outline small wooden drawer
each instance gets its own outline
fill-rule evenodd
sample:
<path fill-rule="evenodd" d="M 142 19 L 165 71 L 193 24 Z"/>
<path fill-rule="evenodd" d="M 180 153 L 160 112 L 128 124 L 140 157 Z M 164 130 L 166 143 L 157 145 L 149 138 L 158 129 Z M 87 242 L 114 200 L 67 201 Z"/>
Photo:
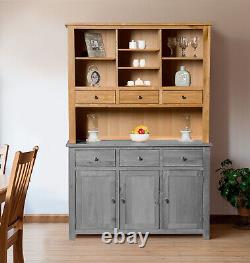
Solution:
<path fill-rule="evenodd" d="M 158 91 L 144 91 L 146 90 L 138 91 L 131 91 L 128 90 L 124 91 L 120 91 L 119 96 L 120 97 L 119 102 L 122 104 L 155 104 L 159 103 L 159 96 Z"/>
<path fill-rule="evenodd" d="M 163 91 L 162 101 L 166 104 L 202 104 L 202 91 Z"/>
<path fill-rule="evenodd" d="M 158 150 L 120 150 L 120 166 L 159 166 L 160 162 L 160 154 Z"/>
<path fill-rule="evenodd" d="M 163 162 L 164 166 L 202 166 L 203 162 L 202 150 L 190 150 L 186 149 L 186 150 L 181 149 L 171 150 L 168 149 L 163 151 Z"/>
<path fill-rule="evenodd" d="M 91 91 L 76 91 L 76 103 L 83 104 L 114 104 L 115 102 L 115 91 L 100 91 L 95 90 Z"/>
<path fill-rule="evenodd" d="M 116 163 L 115 160 L 115 150 L 113 149 L 96 149 L 94 150 L 88 149 L 84 150 L 76 150 L 76 166 L 109 166 L 114 167 Z"/>

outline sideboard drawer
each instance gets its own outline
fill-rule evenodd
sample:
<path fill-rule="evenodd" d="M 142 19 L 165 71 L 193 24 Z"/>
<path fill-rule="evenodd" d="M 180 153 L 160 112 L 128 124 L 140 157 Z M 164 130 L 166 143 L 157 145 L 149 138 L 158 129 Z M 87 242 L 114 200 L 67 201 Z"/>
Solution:
<path fill-rule="evenodd" d="M 169 150 L 169 149 L 163 151 L 163 162 L 164 166 L 202 166 L 203 162 L 202 163 L 203 158 L 202 154 L 202 150 L 181 150 L 183 149 L 176 150 Z"/>
<path fill-rule="evenodd" d="M 108 103 L 114 104 L 115 102 L 115 91 L 98 91 L 95 90 L 91 91 L 76 91 L 76 103 L 83 104 L 110 104 Z"/>
<path fill-rule="evenodd" d="M 160 164 L 160 155 L 159 150 L 127 150 L 123 149 L 125 150 L 120 150 L 120 166 L 159 166 Z"/>
<path fill-rule="evenodd" d="M 85 150 L 76 150 L 76 166 L 111 166 L 111 167 L 115 166 L 115 150 L 113 149 L 98 149 L 92 150 L 89 149 Z"/>
<path fill-rule="evenodd" d="M 163 103 L 168 104 L 189 104 L 187 103 L 194 104 L 202 104 L 202 91 L 163 91 L 163 95 L 162 97 Z"/>
<path fill-rule="evenodd" d="M 146 103 L 151 104 L 155 104 L 159 103 L 159 96 L 158 91 L 144 91 L 146 90 L 138 91 L 131 91 L 125 90 L 127 91 L 120 91 L 119 96 L 120 97 L 119 102 L 123 104 L 142 104 Z"/>

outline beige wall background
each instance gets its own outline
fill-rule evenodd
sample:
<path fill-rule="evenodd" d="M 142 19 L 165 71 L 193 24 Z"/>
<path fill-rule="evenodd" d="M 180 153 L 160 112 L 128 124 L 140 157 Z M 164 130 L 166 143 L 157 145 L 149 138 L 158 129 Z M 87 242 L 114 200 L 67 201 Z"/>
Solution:
<path fill-rule="evenodd" d="M 217 191 L 217 177 L 214 172 L 220 161 L 227 157 L 232 158 L 236 166 L 250 166 L 250 142 L 249 138 L 250 122 L 250 54 L 249 50 L 250 46 L 249 16 L 250 0 L 171 0 L 128 0 L 124 1 L 116 0 L 52 1 L 0 1 L 0 143 L 9 143 L 11 147 L 9 167 L 16 149 L 27 150 L 35 144 L 40 144 L 40 150 L 36 167 L 28 197 L 26 213 L 67 213 L 67 151 L 65 144 L 68 136 L 67 117 L 67 40 L 66 30 L 64 24 L 72 22 L 211 22 L 213 26 L 212 36 L 211 79 L 211 142 L 213 143 L 211 183 L 211 214 L 231 214 L 236 212 L 219 195 Z"/>

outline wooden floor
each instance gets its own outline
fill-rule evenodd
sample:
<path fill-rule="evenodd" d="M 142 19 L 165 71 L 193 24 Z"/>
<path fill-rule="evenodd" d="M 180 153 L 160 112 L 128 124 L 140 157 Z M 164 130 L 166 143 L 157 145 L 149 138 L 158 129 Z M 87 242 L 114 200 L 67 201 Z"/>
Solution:
<path fill-rule="evenodd" d="M 107 245 L 102 243 L 100 236 L 83 236 L 73 241 L 68 240 L 68 224 L 25 224 L 24 235 L 24 251 L 26 263 L 36 263 L 40 262 L 47 263 L 95 262 L 102 263 L 160 263 L 165 262 L 169 263 L 174 262 L 200 262 L 198 263 L 207 262 L 216 263 L 229 262 L 233 263 L 246 262 L 250 263 L 250 231 L 236 230 L 230 225 L 212 225 L 212 240 L 203 240 L 201 236 L 154 236 L 150 236 L 147 245 L 143 248 L 139 248 L 138 245 L 130 245 L 126 244 L 118 245 L 113 244 Z M 12 262 L 12 250 L 10 249 L 8 254 L 9 258 L 8 262 Z"/>

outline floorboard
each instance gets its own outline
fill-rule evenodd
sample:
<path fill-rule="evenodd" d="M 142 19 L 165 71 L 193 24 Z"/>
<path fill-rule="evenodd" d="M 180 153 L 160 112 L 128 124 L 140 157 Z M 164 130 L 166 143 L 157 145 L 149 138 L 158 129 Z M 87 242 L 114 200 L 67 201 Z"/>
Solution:
<path fill-rule="evenodd" d="M 177 263 L 182 262 L 191 263 L 198 262 L 215 263 L 232 262 L 230 263 L 250 262 L 250 231 L 237 230 L 230 225 L 211 225 L 212 240 L 205 240 L 200 236 L 192 235 L 170 236 L 150 236 L 145 248 L 139 248 L 138 245 L 120 244 L 113 244 L 107 245 L 101 242 L 101 237 L 97 235 L 91 236 L 82 236 L 73 241 L 68 241 L 68 225 L 64 223 L 40 224 L 25 224 L 24 233 L 24 254 L 26 263 L 83 263 L 87 262 L 92 263 L 152 263 Z M 8 250 L 8 262 L 12 262 L 12 249 Z"/>

